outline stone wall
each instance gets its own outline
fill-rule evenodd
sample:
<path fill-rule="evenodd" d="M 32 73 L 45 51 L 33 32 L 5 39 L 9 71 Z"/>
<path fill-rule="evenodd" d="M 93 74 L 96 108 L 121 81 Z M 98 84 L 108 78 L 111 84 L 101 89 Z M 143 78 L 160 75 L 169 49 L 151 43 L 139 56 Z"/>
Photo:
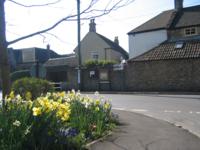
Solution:
<path fill-rule="evenodd" d="M 124 88 L 128 91 L 200 91 L 200 59 L 193 59 L 187 60 L 181 59 L 183 60 L 165 60 L 159 61 L 137 62 L 131 62 L 126 66 L 125 79 L 126 87 Z"/>
<path fill-rule="evenodd" d="M 85 91 L 98 91 L 99 89 L 99 85 L 98 70 L 96 68 L 92 68 L 90 69 L 86 69 L 82 70 L 82 89 Z M 93 76 L 90 76 L 90 73 L 91 71 L 95 73 Z"/>
<path fill-rule="evenodd" d="M 111 85 L 111 90 L 114 91 L 124 91 L 125 89 L 125 74 L 124 70 L 118 70 L 116 71 L 112 70 L 110 71 Z"/>
<path fill-rule="evenodd" d="M 124 90 L 125 84 L 125 76 L 124 71 L 114 71 L 112 67 L 107 68 L 103 68 L 99 67 L 101 68 L 96 68 L 84 69 L 82 73 L 83 86 L 83 90 L 88 91 L 120 91 Z M 102 72 L 108 72 L 108 80 L 102 80 L 100 76 L 101 71 Z M 91 77 L 90 74 L 91 71 L 93 71 L 95 72 L 95 76 Z"/>
<path fill-rule="evenodd" d="M 85 91 L 178 91 L 182 91 L 191 92 L 200 91 L 200 59 L 180 59 L 178 60 L 163 60 L 157 61 L 135 62 L 130 62 L 126 65 L 124 70 L 113 70 L 113 67 L 107 68 L 98 68 L 82 69 L 82 89 Z M 67 80 L 63 86 L 66 86 L 66 90 L 74 89 L 78 89 L 77 82 L 77 70 L 74 68 L 66 68 L 63 70 L 67 70 Z M 104 71 L 104 73 L 107 69 L 108 75 L 108 80 L 101 80 L 100 76 L 100 72 Z M 94 76 L 92 74 L 95 72 Z M 93 73 L 91 74 L 91 70 Z"/>

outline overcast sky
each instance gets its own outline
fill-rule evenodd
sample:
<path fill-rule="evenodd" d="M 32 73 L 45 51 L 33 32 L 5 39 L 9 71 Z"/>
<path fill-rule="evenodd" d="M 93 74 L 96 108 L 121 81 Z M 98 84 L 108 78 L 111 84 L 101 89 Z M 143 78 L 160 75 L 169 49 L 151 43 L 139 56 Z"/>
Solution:
<path fill-rule="evenodd" d="M 120 44 L 127 52 L 128 50 L 128 37 L 127 33 L 131 30 L 163 11 L 174 8 L 174 0 L 135 0 L 132 4 L 116 11 L 114 11 L 110 14 L 96 19 L 95 21 L 97 25 L 96 28 L 98 33 L 103 35 L 112 40 L 114 40 L 114 36 L 118 36 Z M 67 15 L 72 14 L 76 12 L 76 0 L 62 0 L 59 4 L 43 7 L 25 8 L 12 3 L 8 1 L 6 3 L 6 13 L 7 33 L 7 37 L 8 41 L 13 40 L 24 35 L 43 29 L 48 27 L 61 18 Z M 64 22 L 55 29 L 48 33 L 51 34 L 44 34 L 46 38 L 45 39 L 41 36 L 36 36 L 12 45 L 9 47 L 18 48 L 22 48 L 35 47 L 46 48 L 46 46 L 49 42 L 51 49 L 60 54 L 65 54 L 72 53 L 77 44 L 77 22 Z M 81 39 L 85 36 L 89 30 L 89 20 L 84 20 L 86 21 L 81 21 Z M 15 0 L 24 4 L 31 4 L 30 2 L 34 2 L 33 4 L 39 4 L 44 3 L 48 1 L 52 2 L 56 0 Z M 186 7 L 196 5 L 200 5 L 200 0 L 184 0 L 184 6 Z M 89 0 L 82 0 L 81 8 L 85 8 Z M 103 7 L 103 3 L 109 0 L 102 0 L 96 7 L 101 8 Z"/>

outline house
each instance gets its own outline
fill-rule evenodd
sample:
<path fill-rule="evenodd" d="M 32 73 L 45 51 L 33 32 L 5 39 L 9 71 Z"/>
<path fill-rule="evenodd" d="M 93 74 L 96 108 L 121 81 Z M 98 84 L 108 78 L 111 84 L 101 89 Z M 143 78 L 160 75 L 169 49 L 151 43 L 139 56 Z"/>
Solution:
<path fill-rule="evenodd" d="M 114 41 L 113 41 L 98 33 L 97 34 L 96 28 L 96 24 L 94 19 L 91 19 L 90 22 L 89 27 L 89 31 L 86 35 L 81 42 L 81 60 L 82 60 L 81 64 L 84 65 L 86 61 L 91 60 L 104 60 L 120 62 L 122 58 L 123 59 L 127 60 L 128 58 L 128 54 L 119 44 L 119 42 L 118 37 L 115 37 Z M 74 50 L 75 53 L 77 54 L 78 53 L 77 46 Z"/>
<path fill-rule="evenodd" d="M 130 59 L 128 63 L 126 74 L 126 84 L 128 90 L 147 91 L 200 91 L 200 71 L 199 67 L 200 63 L 200 5 L 189 7 L 183 8 L 183 0 L 175 0 L 175 8 L 171 10 L 165 11 L 136 28 L 128 33 L 129 37 L 129 45 Z"/>
<path fill-rule="evenodd" d="M 200 6 L 196 6 L 185 8 L 183 8 L 183 0 L 175 0 L 175 7 L 174 9 L 165 11 L 136 28 L 131 31 L 128 33 L 129 37 L 129 58 L 133 58 L 140 55 L 149 50 L 157 46 L 163 42 L 167 40 L 174 40 L 172 41 L 190 38 L 192 36 L 199 35 L 200 31 L 200 17 L 199 12 Z"/>
<path fill-rule="evenodd" d="M 65 57 L 65 55 L 60 55 L 50 49 L 50 45 L 47 45 L 47 48 L 45 49 L 35 47 L 29 48 L 18 49 L 8 48 L 8 60 L 10 65 L 11 75 L 11 80 L 13 81 L 19 78 L 20 77 L 31 76 L 45 78 L 46 74 L 46 70 L 43 65 L 46 61 L 52 58 L 56 58 Z"/>
<path fill-rule="evenodd" d="M 13 71 L 18 70 L 28 69 L 37 62 L 40 64 L 44 64 L 48 59 L 52 58 L 56 58 L 63 57 L 63 56 L 58 54 L 52 50 L 50 50 L 50 46 L 48 45 L 47 44 L 47 49 L 45 49 L 34 47 L 30 48 L 16 49 L 9 48 L 8 51 L 9 61 L 11 65 L 11 67 Z"/>
<path fill-rule="evenodd" d="M 108 69 L 101 69 L 101 71 L 97 71 L 96 69 L 88 70 L 84 67 L 85 63 L 89 60 L 93 60 L 97 61 L 101 60 L 110 61 L 114 61 L 118 63 L 125 59 L 126 61 L 128 58 L 128 54 L 119 44 L 119 42 L 118 37 L 115 37 L 114 41 L 112 41 L 104 36 L 96 32 L 96 24 L 94 19 L 93 18 L 90 22 L 89 27 L 89 31 L 86 35 L 81 42 L 81 55 L 82 77 L 82 88 L 85 90 L 98 90 L 100 86 L 102 87 L 102 86 L 108 88 L 110 83 L 108 77 Z M 50 59 L 43 65 L 46 67 L 47 71 L 47 79 L 56 82 L 62 82 L 64 89 L 77 89 L 78 87 L 77 81 L 78 81 L 77 75 L 78 57 L 77 58 L 78 54 L 77 46 L 74 50 L 75 53 L 65 57 L 61 58 L 56 58 Z M 105 80 L 107 81 L 103 81 L 101 85 L 100 85 L 101 79 L 102 77 L 103 79 L 101 80 Z M 104 86 L 103 83 L 107 83 Z"/>

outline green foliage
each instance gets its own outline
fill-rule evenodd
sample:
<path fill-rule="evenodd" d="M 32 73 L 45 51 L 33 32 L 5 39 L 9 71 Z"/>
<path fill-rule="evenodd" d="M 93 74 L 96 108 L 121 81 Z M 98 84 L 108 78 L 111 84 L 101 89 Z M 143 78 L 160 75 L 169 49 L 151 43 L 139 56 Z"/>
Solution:
<path fill-rule="evenodd" d="M 84 145 L 89 142 L 102 136 L 106 133 L 113 128 L 113 121 L 111 113 L 111 105 L 106 101 L 100 98 L 92 99 L 88 97 L 84 97 L 79 94 L 81 93 L 76 93 L 74 91 L 67 93 L 63 92 L 57 93 L 47 93 L 46 95 L 39 97 L 34 101 L 24 101 L 19 95 L 15 96 L 13 92 L 6 98 L 6 106 L 4 110 L 0 109 L 0 150 L 19 150 L 23 149 L 38 150 L 68 150 L 66 149 L 75 150 L 79 150 L 84 149 Z"/>
<path fill-rule="evenodd" d="M 85 62 L 85 66 L 89 68 L 90 67 L 96 67 L 94 66 L 104 67 L 116 64 L 118 62 L 112 61 L 102 60 L 96 61 L 98 60 L 89 60 Z"/>
<path fill-rule="evenodd" d="M 13 83 L 11 88 L 14 93 L 17 94 L 21 95 L 24 98 L 22 99 L 27 99 L 26 96 L 27 98 L 27 93 L 31 93 L 31 96 L 33 100 L 37 97 L 41 95 L 42 94 L 47 94 L 45 93 L 53 91 L 53 85 L 49 82 L 46 80 L 35 78 L 22 78 L 17 80 Z"/>
<path fill-rule="evenodd" d="M 12 73 L 11 73 L 10 77 L 12 82 L 13 82 L 18 79 L 26 77 L 30 77 L 31 75 L 30 76 L 30 71 L 28 70 L 19 70 L 21 71 L 16 71 Z"/>

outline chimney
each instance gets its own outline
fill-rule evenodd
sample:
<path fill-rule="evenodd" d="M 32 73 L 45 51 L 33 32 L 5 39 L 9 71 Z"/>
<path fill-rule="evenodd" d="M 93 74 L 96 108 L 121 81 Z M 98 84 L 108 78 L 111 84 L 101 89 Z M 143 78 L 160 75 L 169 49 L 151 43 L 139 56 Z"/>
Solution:
<path fill-rule="evenodd" d="M 175 10 L 179 11 L 180 10 L 183 8 L 183 0 L 176 0 L 174 1 L 175 3 Z"/>
<path fill-rule="evenodd" d="M 49 50 L 50 50 L 50 46 L 51 45 L 47 44 L 46 49 Z"/>
<path fill-rule="evenodd" d="M 50 59 L 50 44 L 47 44 L 46 48 L 47 50 L 47 60 Z"/>
<path fill-rule="evenodd" d="M 89 32 L 96 32 L 96 26 L 95 19 L 91 19 L 90 21 L 89 28 Z"/>
<path fill-rule="evenodd" d="M 114 41 L 118 46 L 119 44 L 118 36 L 116 36 L 114 40 Z"/>

